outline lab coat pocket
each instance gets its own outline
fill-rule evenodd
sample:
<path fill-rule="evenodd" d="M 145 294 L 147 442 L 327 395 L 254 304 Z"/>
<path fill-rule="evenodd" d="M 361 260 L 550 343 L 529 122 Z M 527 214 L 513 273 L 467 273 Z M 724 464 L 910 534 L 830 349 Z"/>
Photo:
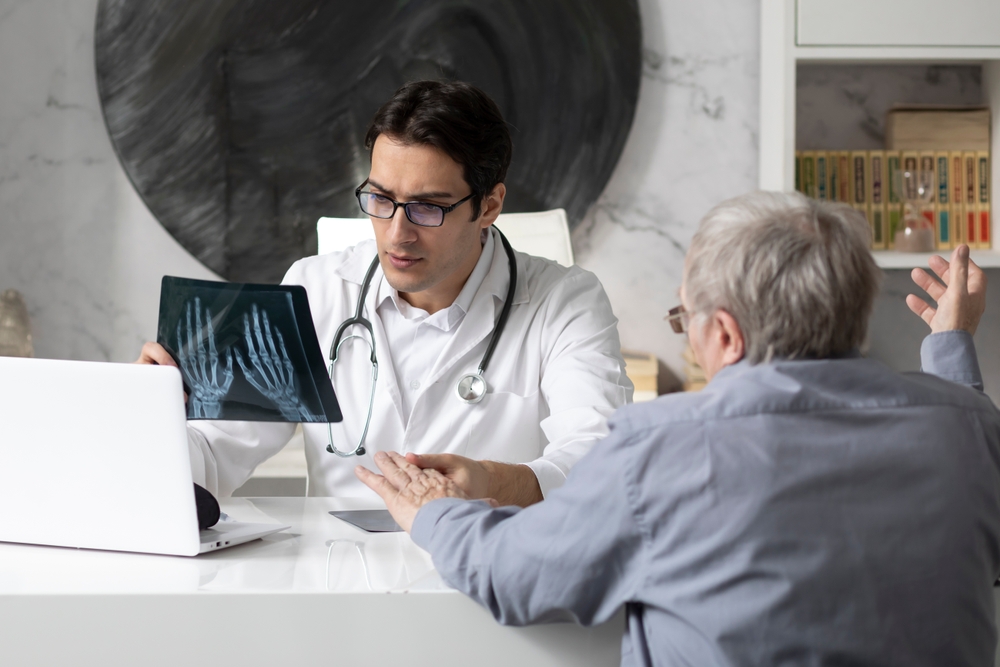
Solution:
<path fill-rule="evenodd" d="M 472 412 L 468 421 L 468 443 L 465 456 L 476 459 L 487 459 L 511 463 L 522 463 L 534 460 L 541 455 L 546 442 L 540 427 L 540 394 L 536 392 L 528 397 L 509 392 L 489 392 L 479 404 L 469 406 Z"/>

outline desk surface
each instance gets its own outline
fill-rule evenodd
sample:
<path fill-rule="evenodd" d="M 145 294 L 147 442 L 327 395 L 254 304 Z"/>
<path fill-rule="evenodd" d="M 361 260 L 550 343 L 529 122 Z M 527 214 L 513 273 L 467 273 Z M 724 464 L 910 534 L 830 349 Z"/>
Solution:
<path fill-rule="evenodd" d="M 240 521 L 289 524 L 291 529 L 242 545 L 190 558 L 10 544 L 0 544 L 0 594 L 70 594 L 93 593 L 146 594 L 210 592 L 243 594 L 267 592 L 287 593 L 454 592 L 443 583 L 426 552 L 415 545 L 405 533 L 368 534 L 328 514 L 329 510 L 374 508 L 378 506 L 358 499 L 312 498 L 236 498 L 223 501 L 223 511 Z"/>
<path fill-rule="evenodd" d="M 370 501 L 326 498 L 238 498 L 225 501 L 222 509 L 239 521 L 288 523 L 292 528 L 257 541 L 192 558 L 108 552 L 0 543 L 0 617 L 5 657 L 14 656 L 14 664 L 188 665 L 325 663 L 435 665 L 618 665 L 624 614 L 595 629 L 562 623 L 521 629 L 499 626 L 483 608 L 443 583 L 429 556 L 404 533 L 368 534 L 327 514 L 330 509 L 372 509 Z"/>

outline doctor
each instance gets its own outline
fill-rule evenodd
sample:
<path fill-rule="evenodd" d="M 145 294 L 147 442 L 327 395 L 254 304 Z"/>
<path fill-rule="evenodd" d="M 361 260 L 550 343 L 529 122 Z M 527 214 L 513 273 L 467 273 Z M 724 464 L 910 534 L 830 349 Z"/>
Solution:
<path fill-rule="evenodd" d="M 345 418 L 339 425 L 303 424 L 311 495 L 376 497 L 352 472 L 357 464 L 376 471 L 372 456 L 379 451 L 400 450 L 415 465 L 440 471 L 473 497 L 526 506 L 562 485 L 571 467 L 608 433 L 607 418 L 631 398 L 632 386 L 625 374 L 615 315 L 595 275 L 511 250 L 493 225 L 502 209 L 513 144 L 496 103 L 470 84 L 423 81 L 404 85 L 376 114 L 365 136 L 371 159 L 371 171 L 356 193 L 361 209 L 370 216 L 376 238 L 344 251 L 299 260 L 289 269 L 283 283 L 305 286 L 321 347 L 331 349 L 341 324 L 360 314 L 340 335 L 332 380 Z M 216 494 L 227 495 L 244 483 L 258 465 L 276 453 L 291 439 L 295 424 L 195 421 L 187 427 L 194 477 Z M 138 363 L 174 364 L 164 349 L 147 342 Z M 379 366 L 373 389 L 372 346 Z"/>

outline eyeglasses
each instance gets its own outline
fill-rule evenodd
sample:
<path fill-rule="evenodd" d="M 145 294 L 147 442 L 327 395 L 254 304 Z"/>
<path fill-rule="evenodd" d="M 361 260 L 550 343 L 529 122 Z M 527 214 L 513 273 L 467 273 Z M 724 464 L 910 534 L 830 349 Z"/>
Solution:
<path fill-rule="evenodd" d="M 689 314 L 682 304 L 669 310 L 664 319 L 670 322 L 671 327 L 674 332 L 680 334 L 685 333 L 688 327 Z"/>
<path fill-rule="evenodd" d="M 362 192 L 362 188 L 368 183 L 367 178 L 356 190 L 355 194 L 364 213 L 372 217 L 383 219 L 389 219 L 393 218 L 398 207 L 403 207 L 408 220 L 417 225 L 425 227 L 437 227 L 443 224 L 445 215 L 451 212 L 463 203 L 471 199 L 475 195 L 471 194 L 448 207 L 435 204 L 422 202 L 397 202 L 383 195 L 369 192 Z"/>

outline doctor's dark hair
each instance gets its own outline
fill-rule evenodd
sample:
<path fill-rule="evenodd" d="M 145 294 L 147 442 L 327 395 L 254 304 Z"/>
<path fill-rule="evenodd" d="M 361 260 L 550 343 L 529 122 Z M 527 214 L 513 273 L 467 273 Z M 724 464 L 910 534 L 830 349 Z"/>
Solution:
<path fill-rule="evenodd" d="M 870 252 L 870 229 L 863 215 L 849 206 L 816 201 L 797 193 L 756 192 L 734 198 L 717 205 L 701 221 L 685 260 L 684 293 L 692 318 L 704 318 L 721 309 L 733 316 L 744 336 L 746 359 L 752 364 L 765 363 L 775 359 L 819 359 L 843 356 L 862 345 L 882 275 Z"/>
<path fill-rule="evenodd" d="M 473 220 L 479 217 L 483 200 L 497 184 L 503 183 L 512 157 L 512 143 L 507 126 L 496 103 L 480 89 L 465 82 L 416 81 L 405 84 L 376 113 L 368 128 L 365 139 L 365 148 L 371 151 L 379 135 L 384 134 L 405 144 L 434 146 L 463 167 L 465 180 L 472 191 Z"/>

